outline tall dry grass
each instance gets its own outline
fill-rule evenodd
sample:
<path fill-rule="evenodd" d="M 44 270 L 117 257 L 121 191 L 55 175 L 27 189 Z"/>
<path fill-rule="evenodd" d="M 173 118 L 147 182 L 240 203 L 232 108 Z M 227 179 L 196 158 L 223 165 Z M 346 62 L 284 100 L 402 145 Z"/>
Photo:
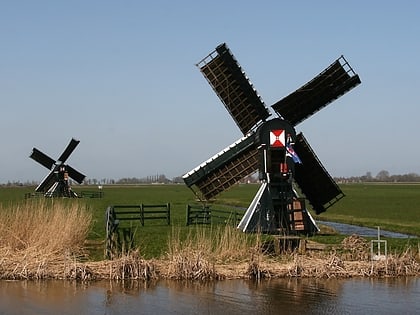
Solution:
<path fill-rule="evenodd" d="M 259 251 L 260 247 L 258 243 L 258 238 L 251 234 L 242 233 L 230 225 L 225 226 L 214 226 L 210 228 L 199 226 L 194 230 L 189 232 L 185 238 L 181 237 L 180 229 L 173 229 L 168 242 L 168 250 L 167 257 L 168 263 L 167 274 L 168 278 L 179 279 L 199 280 L 218 279 L 224 277 L 217 272 L 214 265 L 238 263 L 248 261 L 255 251 Z"/>
<path fill-rule="evenodd" d="M 138 251 L 133 250 L 112 261 L 91 262 L 83 260 L 83 247 L 89 231 L 92 219 L 90 211 L 76 200 L 67 202 L 62 200 L 31 200 L 27 202 L 0 208 L 0 279 L 36 279 L 55 278 L 88 280 L 93 279 L 140 279 L 147 280 L 161 278 L 199 280 L 206 280 L 239 277 L 258 278 L 271 277 L 350 277 L 361 276 L 372 277 L 420 275 L 420 247 L 408 250 L 401 256 L 389 255 L 386 260 L 374 261 L 367 259 L 369 251 L 365 240 L 352 236 L 343 241 L 342 249 L 337 252 L 301 253 L 295 252 L 286 255 L 289 259 L 270 257 L 264 253 L 261 234 L 251 234 L 243 233 L 230 225 L 208 227 L 198 226 L 194 229 L 189 229 L 188 235 L 183 235 L 181 227 L 174 227 L 168 241 L 167 255 L 158 261 L 147 261 L 142 259 Z"/>
<path fill-rule="evenodd" d="M 0 278 L 34 278 L 57 277 L 56 272 L 61 273 L 66 262 L 80 258 L 83 253 L 83 246 L 90 228 L 92 218 L 91 214 L 86 207 L 77 202 L 64 202 L 60 200 L 43 200 L 33 200 L 6 207 L 0 207 Z"/>
<path fill-rule="evenodd" d="M 228 277 L 244 277 L 257 279 L 275 277 L 315 277 L 320 278 L 343 277 L 362 277 L 411 276 L 420 274 L 419 249 L 407 250 L 403 255 L 388 255 L 386 260 L 376 261 L 370 261 L 369 248 L 366 240 L 353 235 L 346 238 L 338 249 L 317 251 L 313 252 L 301 253 L 297 250 L 289 253 L 284 251 L 277 256 L 271 256 L 265 253 L 261 234 L 245 234 L 230 226 L 209 228 L 198 227 L 194 233 L 190 233 L 185 237 L 181 237 L 179 228 L 173 230 L 168 245 L 168 254 L 165 260 L 166 265 L 164 277 L 175 279 L 200 280 L 222 279 Z"/>

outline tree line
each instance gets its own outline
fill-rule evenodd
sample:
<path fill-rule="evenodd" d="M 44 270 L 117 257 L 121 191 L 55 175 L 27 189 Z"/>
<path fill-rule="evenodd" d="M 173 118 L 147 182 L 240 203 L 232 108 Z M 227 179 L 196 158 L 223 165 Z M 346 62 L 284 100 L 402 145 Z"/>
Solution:
<path fill-rule="evenodd" d="M 366 172 L 366 174 L 361 176 L 343 177 L 338 177 L 334 179 L 339 183 L 354 182 L 386 182 L 393 183 L 391 182 L 397 183 L 402 182 L 400 183 L 411 182 L 420 182 L 420 175 L 416 173 L 412 173 L 392 175 L 386 170 L 382 170 L 377 173 L 374 177 L 371 172 Z"/>
<path fill-rule="evenodd" d="M 184 182 L 181 175 L 170 179 L 165 174 L 157 174 L 139 178 L 135 177 L 126 177 L 118 179 L 104 178 L 100 179 L 90 178 L 85 179 L 83 184 L 88 185 L 121 185 L 144 184 L 183 184 Z M 360 176 L 342 177 L 334 177 L 334 180 L 339 183 L 375 182 L 403 183 L 408 182 L 420 182 L 420 175 L 416 173 L 411 173 L 395 175 L 391 175 L 387 170 L 381 170 L 374 177 L 370 171 L 365 174 Z M 37 186 L 39 183 L 35 181 L 27 181 L 23 182 L 17 181 L 9 181 L 5 184 L 0 184 L 0 186 Z M 258 173 L 246 177 L 241 180 L 241 183 L 258 183 Z"/>

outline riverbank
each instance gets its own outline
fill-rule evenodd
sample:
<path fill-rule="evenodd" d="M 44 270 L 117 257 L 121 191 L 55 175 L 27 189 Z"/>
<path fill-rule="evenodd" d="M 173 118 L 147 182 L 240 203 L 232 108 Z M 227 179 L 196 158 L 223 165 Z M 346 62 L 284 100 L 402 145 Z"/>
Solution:
<path fill-rule="evenodd" d="M 112 260 L 94 261 L 87 248 L 88 235 L 91 230 L 92 220 L 91 211 L 81 203 L 38 200 L 40 201 L 17 204 L 12 207 L 0 208 L 0 279 L 49 279 L 90 280 L 109 279 L 113 280 L 132 279 L 216 280 L 221 279 L 293 277 L 315 277 L 320 278 L 343 277 L 381 277 L 418 276 L 420 272 L 420 249 L 418 241 L 403 251 L 389 251 L 389 255 L 378 260 L 371 260 L 369 241 L 357 235 L 348 236 L 340 244 L 334 245 L 306 246 L 310 240 L 301 239 L 299 246 L 288 246 L 289 238 L 243 233 L 229 225 L 207 226 L 184 227 L 171 227 L 171 233 L 161 235 L 163 239 L 161 246 L 164 252 L 149 259 L 145 259 L 142 251 L 147 252 L 154 243 L 143 242 L 141 246 L 130 248 L 127 243 L 117 244 Z M 104 250 L 104 244 L 100 244 L 99 252 Z"/>
<path fill-rule="evenodd" d="M 61 256 L 39 257 L 27 255 L 23 257 L 14 256 L 7 252 L 0 251 L 0 279 L 14 280 L 31 279 L 59 279 L 88 281 L 93 280 L 146 280 L 163 279 L 203 281 L 208 280 L 281 278 L 292 277 L 309 278 L 391 277 L 410 276 L 420 276 L 420 255 L 418 249 L 409 251 L 398 255 L 391 254 L 376 260 L 371 260 L 363 239 L 353 235 L 344 240 L 341 249 L 285 253 L 278 255 L 269 255 L 250 249 L 248 258 L 236 261 L 213 261 L 203 252 L 197 250 L 169 255 L 162 259 L 145 260 L 135 251 L 112 260 L 96 261 L 82 261 L 87 259 L 82 257 Z M 351 250 L 346 249 L 346 243 L 351 246 Z"/>
<path fill-rule="evenodd" d="M 186 261 L 186 269 L 181 272 L 174 263 L 163 260 L 146 260 L 131 255 L 126 257 L 108 261 L 92 262 L 79 262 L 69 259 L 60 263 L 44 260 L 39 262 L 35 265 L 24 262 L 10 262 L 3 257 L 0 268 L 0 280 L 37 280 L 48 279 L 81 280 L 85 281 L 94 280 L 152 280 L 163 279 L 186 280 L 201 280 L 254 279 L 295 277 L 310 278 L 335 278 L 420 276 L 420 265 L 413 256 L 407 255 L 400 257 L 389 257 L 383 260 L 375 261 L 350 261 L 342 260 L 338 255 L 330 254 L 323 257 L 313 257 L 309 255 L 303 255 L 295 254 L 290 260 L 281 262 L 271 258 L 264 258 L 259 261 L 235 262 L 226 264 L 220 263 L 213 263 L 203 260 L 197 260 L 191 264 Z"/>

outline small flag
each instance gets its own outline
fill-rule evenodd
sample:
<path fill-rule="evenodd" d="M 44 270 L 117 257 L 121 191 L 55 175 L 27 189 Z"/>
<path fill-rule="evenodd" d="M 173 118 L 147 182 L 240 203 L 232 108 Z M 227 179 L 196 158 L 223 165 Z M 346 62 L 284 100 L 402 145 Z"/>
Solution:
<path fill-rule="evenodd" d="M 286 151 L 287 149 L 286 155 L 292 158 L 295 163 L 303 164 L 299 157 L 290 144 L 287 144 L 286 147 Z"/>

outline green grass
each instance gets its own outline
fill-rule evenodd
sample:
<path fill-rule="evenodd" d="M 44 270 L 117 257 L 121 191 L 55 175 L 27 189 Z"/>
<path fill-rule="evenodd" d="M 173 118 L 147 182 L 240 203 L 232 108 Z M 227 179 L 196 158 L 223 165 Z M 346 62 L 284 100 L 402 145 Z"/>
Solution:
<path fill-rule="evenodd" d="M 80 202 L 90 209 L 93 215 L 93 225 L 88 239 L 101 241 L 105 239 L 105 210 L 109 205 L 146 204 L 171 204 L 171 226 L 167 226 L 163 220 L 145 221 L 145 226 L 136 223 L 125 221 L 124 225 L 128 226 L 131 224 L 136 234 L 137 243 L 140 247 L 145 258 L 158 257 L 167 251 L 168 238 L 171 234 L 173 228 L 179 228 L 182 235 L 186 235 L 192 228 L 186 226 L 186 204 L 196 204 L 195 195 L 184 185 L 146 185 L 124 186 L 103 186 L 104 198 L 86 198 L 75 200 L 67 200 L 63 202 Z M 340 186 L 347 196 L 325 212 L 315 218 L 322 220 L 329 220 L 372 227 L 379 226 L 383 229 L 420 236 L 420 184 L 348 184 Z M 252 200 L 259 186 L 254 184 L 239 185 L 219 195 L 217 199 L 217 204 L 227 204 L 235 206 L 247 207 Z M 17 202 L 25 202 L 24 193 L 33 192 L 34 187 L 1 187 L 0 192 L 0 202 L 5 206 L 12 205 Z M 396 249 L 418 244 L 418 240 L 396 240 L 391 240 L 391 248 Z M 314 238 L 319 241 L 327 243 L 339 243 L 345 236 L 335 235 L 325 236 L 321 235 Z M 97 190 L 97 187 L 73 186 L 76 192 L 83 190 Z M 103 249 L 95 253 L 97 258 L 102 258 Z"/>
<path fill-rule="evenodd" d="M 420 184 L 349 184 L 340 186 L 346 196 L 336 204 L 320 215 L 314 217 L 317 219 L 334 221 L 372 227 L 380 226 L 381 229 L 420 236 Z"/>

